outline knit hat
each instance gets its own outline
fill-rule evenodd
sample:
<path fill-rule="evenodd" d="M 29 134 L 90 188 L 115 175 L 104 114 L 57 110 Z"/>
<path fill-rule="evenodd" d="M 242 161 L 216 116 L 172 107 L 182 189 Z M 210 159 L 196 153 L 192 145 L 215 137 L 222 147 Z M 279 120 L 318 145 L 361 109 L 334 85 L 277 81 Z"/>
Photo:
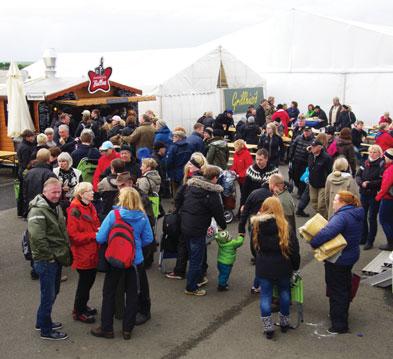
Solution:
<path fill-rule="evenodd" d="M 219 242 L 224 243 L 230 241 L 231 239 L 228 231 L 224 230 L 226 231 L 218 231 L 215 235 L 215 239 Z"/>

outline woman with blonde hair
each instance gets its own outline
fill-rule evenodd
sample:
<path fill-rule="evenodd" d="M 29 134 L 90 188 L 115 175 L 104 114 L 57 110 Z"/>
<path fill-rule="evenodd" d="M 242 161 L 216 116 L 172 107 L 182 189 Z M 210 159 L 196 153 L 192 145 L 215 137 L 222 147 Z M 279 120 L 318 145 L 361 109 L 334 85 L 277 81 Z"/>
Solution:
<path fill-rule="evenodd" d="M 266 133 L 261 136 L 258 145 L 258 149 L 264 148 L 268 151 L 269 157 L 269 163 L 273 165 L 278 168 L 280 160 L 280 154 L 283 150 L 283 142 L 281 137 L 277 133 L 277 127 L 274 122 L 272 122 L 267 124 L 266 129 Z"/>
<path fill-rule="evenodd" d="M 347 160 L 343 157 L 339 157 L 334 161 L 332 173 L 329 174 L 326 180 L 325 187 L 325 199 L 326 207 L 328 210 L 328 219 L 334 214 L 333 206 L 333 202 L 335 195 L 339 192 L 344 190 L 349 191 L 358 196 L 359 196 L 358 188 L 355 181 L 352 176 L 349 172 L 349 165 Z"/>
<path fill-rule="evenodd" d="M 345 238 L 347 245 L 334 259 L 325 261 L 325 281 L 329 292 L 330 314 L 331 326 L 328 330 L 329 333 L 341 334 L 348 332 L 348 312 L 351 299 L 352 273 L 351 271 L 354 264 L 358 261 L 360 254 L 359 244 L 362 236 L 364 211 L 360 206 L 360 202 L 357 196 L 350 192 L 346 191 L 340 191 L 334 196 L 333 206 L 334 214 L 329 220 L 328 224 L 310 241 L 310 245 L 315 249 L 340 234 Z"/>
<path fill-rule="evenodd" d="M 190 160 L 188 161 L 184 167 L 183 185 L 184 184 L 186 184 L 188 180 L 196 174 L 200 174 L 203 169 L 208 163 L 204 155 L 200 152 L 194 152 L 191 156 Z"/>
<path fill-rule="evenodd" d="M 372 248 L 377 234 L 377 230 L 378 226 L 377 219 L 380 203 L 374 198 L 381 187 L 383 171 L 384 171 L 383 162 L 383 153 L 382 148 L 378 145 L 371 145 L 368 150 L 368 159 L 359 168 L 355 177 L 357 183 L 359 187 L 360 195 L 360 199 L 365 212 L 362 238 L 360 243 L 364 245 L 363 249 L 368 250 Z"/>
<path fill-rule="evenodd" d="M 264 330 L 267 339 L 272 339 L 274 332 L 274 326 L 271 314 L 271 307 L 273 288 L 276 284 L 279 290 L 280 304 L 280 326 L 282 332 L 286 332 L 289 326 L 290 286 L 290 280 L 294 270 L 298 270 L 300 264 L 299 245 L 295 234 L 290 229 L 284 213 L 282 205 L 277 197 L 269 197 L 263 203 L 258 214 L 251 218 L 252 230 L 252 240 L 257 253 L 256 258 L 256 279 L 259 283 L 261 289 L 260 300 L 261 317 L 263 322 Z"/>
<path fill-rule="evenodd" d="M 150 224 L 144 210 L 140 196 L 134 188 L 129 187 L 125 187 L 120 190 L 118 205 L 107 216 L 102 223 L 96 238 L 99 244 L 103 244 L 107 242 L 111 229 L 118 223 L 119 219 L 125 222 L 132 227 L 135 247 L 135 257 L 131 267 L 124 269 L 117 268 L 109 264 L 109 269 L 105 276 L 103 290 L 103 297 L 101 319 L 101 326 L 91 330 L 92 335 L 99 337 L 110 338 L 114 338 L 113 327 L 113 318 L 115 307 L 115 299 L 116 289 L 121 279 L 125 281 L 126 302 L 123 321 L 123 338 L 129 341 L 135 322 L 138 309 L 138 301 L 137 284 L 138 280 L 136 267 L 142 265 L 144 260 L 142 251 L 142 247 L 149 245 L 153 240 L 153 236 Z"/>
<path fill-rule="evenodd" d="M 96 210 L 92 203 L 94 196 L 93 187 L 91 183 L 85 182 L 81 182 L 74 188 L 74 197 L 68 209 L 67 231 L 70 238 L 71 249 L 73 256 L 72 268 L 77 270 L 79 276 L 77 288 L 75 297 L 73 313 L 73 319 L 85 323 L 91 323 L 95 322 L 94 316 L 98 311 L 87 306 L 90 295 L 90 291 L 95 281 L 98 261 L 98 248 L 96 240 L 96 233 L 100 225 Z"/>

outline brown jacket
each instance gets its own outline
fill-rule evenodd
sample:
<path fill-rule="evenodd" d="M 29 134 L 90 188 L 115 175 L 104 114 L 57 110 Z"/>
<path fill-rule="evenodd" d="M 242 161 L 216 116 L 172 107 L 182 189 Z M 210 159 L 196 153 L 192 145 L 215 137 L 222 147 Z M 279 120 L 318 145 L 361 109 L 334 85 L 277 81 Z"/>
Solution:
<path fill-rule="evenodd" d="M 149 148 L 151 151 L 153 148 L 153 144 L 154 140 L 155 130 L 152 126 L 150 122 L 145 122 L 135 129 L 133 133 L 129 136 L 122 137 L 124 138 L 122 139 L 130 144 L 134 144 L 137 150 L 140 148 L 145 147 Z"/>

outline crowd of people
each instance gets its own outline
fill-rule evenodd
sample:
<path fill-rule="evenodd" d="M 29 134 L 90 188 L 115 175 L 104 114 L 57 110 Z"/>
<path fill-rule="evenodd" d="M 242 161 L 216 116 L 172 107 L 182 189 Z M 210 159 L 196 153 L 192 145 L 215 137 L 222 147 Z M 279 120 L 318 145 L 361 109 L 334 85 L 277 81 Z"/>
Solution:
<path fill-rule="evenodd" d="M 393 228 L 390 219 L 393 213 L 393 124 L 387 112 L 380 118 L 374 144 L 368 147 L 368 156 L 364 156 L 363 143 L 367 134 L 349 106 L 343 105 L 335 97 L 328 114 L 317 105 L 308 105 L 306 114 L 300 113 L 297 102 L 275 105 L 275 97 L 269 97 L 256 108 L 252 106 L 235 126 L 233 112 L 229 109 L 215 117 L 208 111 L 195 123 L 191 135 L 182 127 L 169 128 L 164 120 L 158 118 L 149 110 L 138 119 L 137 113 L 130 109 L 125 120 L 118 115 L 103 118 L 98 110 L 83 110 L 79 124 L 72 124 L 71 115 L 62 113 L 52 127 L 37 135 L 29 130 L 24 130 L 18 150 L 20 192 L 17 201 L 17 214 L 27 220 L 31 254 L 31 279 L 40 279 L 41 301 L 37 313 L 36 328 L 44 339 L 59 340 L 67 338 L 67 334 L 58 330 L 63 326 L 51 319 L 52 307 L 60 288 L 62 266 L 71 266 L 79 273 L 72 316 L 77 321 L 94 324 L 98 310 L 88 306 L 90 290 L 95 282 L 97 268 L 105 272 L 100 326 L 90 331 L 96 337 L 114 338 L 113 318 L 119 306 L 123 309 L 123 338 L 129 340 L 134 326 L 143 324 L 151 318 L 148 275 L 146 271 L 152 264 L 157 245 L 156 237 L 157 219 L 166 215 L 161 199 L 173 198 L 178 232 L 176 266 L 165 276 L 170 279 L 186 279 L 185 294 L 199 296 L 208 294 L 202 287 L 208 283 L 206 237 L 213 218 L 220 230 L 215 235 L 218 247 L 218 291 L 227 292 L 231 270 L 236 259 L 236 252 L 249 232 L 251 254 L 256 270 L 251 292 L 260 294 L 261 317 L 266 338 L 273 338 L 272 303 L 273 287 L 278 286 L 281 332 L 288 331 L 291 277 L 300 267 L 299 245 L 297 235 L 296 216 L 309 217 L 305 210 L 309 202 L 315 211 L 329 220 L 328 224 L 310 243 L 315 249 L 341 232 L 348 244 L 336 259 L 325 263 L 326 281 L 330 294 L 331 333 L 344 333 L 348 331 L 348 314 L 351 286 L 351 269 L 360 256 L 359 244 L 364 244 L 363 250 L 371 249 L 376 238 L 378 216 L 387 241 L 380 249 L 393 251 Z M 235 171 L 240 189 L 238 235 L 234 238 L 225 230 L 227 226 L 222 199 L 223 189 L 221 181 L 223 171 Z M 289 161 L 288 182 L 279 166 Z M 291 193 L 296 188 L 299 201 L 296 207 Z M 228 143 L 233 141 L 234 150 L 231 162 Z M 256 154 L 251 153 L 247 145 L 257 145 Z M 119 253 L 120 241 L 129 250 Z"/>

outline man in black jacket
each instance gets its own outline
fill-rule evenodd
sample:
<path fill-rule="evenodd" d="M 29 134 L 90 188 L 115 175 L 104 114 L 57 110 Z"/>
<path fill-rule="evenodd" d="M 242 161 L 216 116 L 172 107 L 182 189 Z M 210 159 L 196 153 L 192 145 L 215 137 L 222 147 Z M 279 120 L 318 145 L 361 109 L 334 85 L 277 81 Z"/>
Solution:
<path fill-rule="evenodd" d="M 23 139 L 19 146 L 17 151 L 18 165 L 18 177 L 20 189 L 19 194 L 17 201 L 17 214 L 19 217 L 23 216 L 24 201 L 23 192 L 24 180 L 23 173 L 26 169 L 31 159 L 31 156 L 36 146 L 34 145 L 35 135 L 33 131 L 29 130 L 24 130 L 21 135 L 22 139 Z"/>
<path fill-rule="evenodd" d="M 206 233 L 213 217 L 220 228 L 225 229 L 226 225 L 221 197 L 222 188 L 217 182 L 220 172 L 219 167 L 207 165 L 203 172 L 203 177 L 195 177 L 190 179 L 184 192 L 184 197 L 180 212 L 181 220 L 181 229 L 182 235 L 186 236 L 189 255 L 189 269 L 187 275 L 187 283 L 185 293 L 191 295 L 201 296 L 206 295 L 206 291 L 199 288 L 197 284 L 202 282 L 201 279 L 203 275 L 202 270 L 202 266 L 206 252 Z"/>
<path fill-rule="evenodd" d="M 314 112 L 317 116 L 320 121 L 319 126 L 318 124 L 317 128 L 321 128 L 327 126 L 328 124 L 328 119 L 326 114 L 324 110 L 321 109 L 319 105 L 316 105 L 314 108 Z"/>
<path fill-rule="evenodd" d="M 315 211 L 322 215 L 327 219 L 328 216 L 325 199 L 325 185 L 327 176 L 332 172 L 332 159 L 326 152 L 323 148 L 323 144 L 319 140 L 314 140 L 311 145 L 311 152 L 308 157 L 309 177 L 309 187 L 310 201 Z"/>
<path fill-rule="evenodd" d="M 259 149 L 256 153 L 255 163 L 247 169 L 246 176 L 241 197 L 241 206 L 243 206 L 251 192 L 262 187 L 266 183 L 268 183 L 269 177 L 273 174 L 278 172 L 278 168 L 273 166 L 268 163 L 268 152 L 264 149 Z"/>
<path fill-rule="evenodd" d="M 265 126 L 266 122 L 265 110 L 264 109 L 262 105 L 262 104 L 265 100 L 262 99 L 260 104 L 256 110 L 256 124 L 261 128 Z"/>
<path fill-rule="evenodd" d="M 300 198 L 305 188 L 305 184 L 299 180 L 300 179 L 307 167 L 308 157 L 309 153 L 307 149 L 311 144 L 314 138 L 310 127 L 305 127 L 302 135 L 298 135 L 291 145 L 289 153 L 289 158 L 291 162 L 290 167 L 290 176 L 294 181 L 295 184 L 298 189 L 298 197 Z"/>
<path fill-rule="evenodd" d="M 99 150 L 92 145 L 93 139 L 92 132 L 87 130 L 83 130 L 80 137 L 81 144 L 77 148 L 77 149 L 72 152 L 71 156 L 73 160 L 73 168 L 77 168 L 79 163 L 83 158 L 87 158 L 91 160 L 97 160 L 100 158 L 100 154 Z"/>

